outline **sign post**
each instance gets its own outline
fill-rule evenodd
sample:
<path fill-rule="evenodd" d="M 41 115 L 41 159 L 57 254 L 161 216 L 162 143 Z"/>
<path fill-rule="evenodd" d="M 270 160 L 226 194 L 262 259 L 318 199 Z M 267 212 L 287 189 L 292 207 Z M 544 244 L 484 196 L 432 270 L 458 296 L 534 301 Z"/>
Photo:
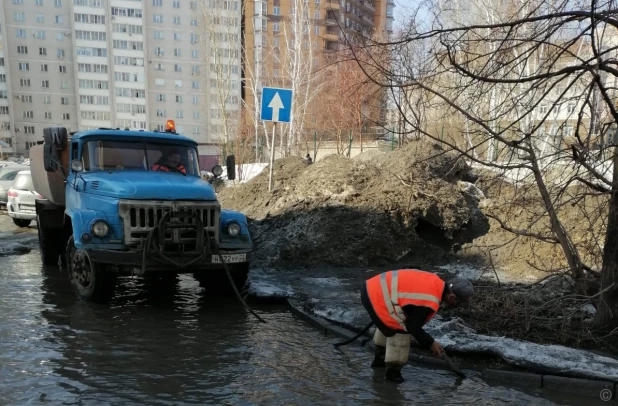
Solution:
<path fill-rule="evenodd" d="M 264 87 L 262 90 L 260 119 L 263 121 L 269 121 L 273 122 L 272 137 L 271 144 L 269 172 L 269 192 L 272 192 L 273 182 L 273 172 L 275 149 L 275 143 L 276 127 L 277 123 L 290 123 L 292 115 L 292 106 L 293 92 L 291 89 L 287 89 Z"/>

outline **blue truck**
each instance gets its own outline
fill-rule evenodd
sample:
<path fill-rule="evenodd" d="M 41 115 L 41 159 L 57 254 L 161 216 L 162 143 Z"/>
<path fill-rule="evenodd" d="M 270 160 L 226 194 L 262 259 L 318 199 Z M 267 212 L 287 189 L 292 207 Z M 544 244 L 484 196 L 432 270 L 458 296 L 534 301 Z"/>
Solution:
<path fill-rule="evenodd" d="M 238 212 L 222 209 L 212 185 L 200 177 L 197 142 L 176 132 L 173 120 L 168 120 L 165 132 L 100 128 L 68 134 L 65 127 L 44 128 L 43 140 L 29 150 L 34 189 L 44 198 L 36 201 L 37 225 L 42 262 L 47 265 L 61 265 L 66 268 L 77 295 L 82 300 L 106 303 L 113 296 L 118 275 L 139 275 L 158 285 L 175 284 L 178 273 L 191 273 L 207 291 L 217 294 L 232 294 L 243 288 L 248 275 L 252 242 L 246 217 Z M 234 160 L 232 156 L 227 158 L 228 178 L 234 179 Z M 219 165 L 211 170 L 218 175 L 223 174 Z"/>

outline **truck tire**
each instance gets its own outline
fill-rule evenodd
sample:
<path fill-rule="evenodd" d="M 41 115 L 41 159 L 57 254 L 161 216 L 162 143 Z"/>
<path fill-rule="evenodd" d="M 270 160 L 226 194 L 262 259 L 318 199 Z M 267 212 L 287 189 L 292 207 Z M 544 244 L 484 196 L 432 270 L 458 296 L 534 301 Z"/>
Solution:
<path fill-rule="evenodd" d="M 15 225 L 21 228 L 23 228 L 27 227 L 31 224 L 31 220 L 19 219 L 13 218 L 13 221 Z"/>
<path fill-rule="evenodd" d="M 76 294 L 79 299 L 92 302 L 103 303 L 108 303 L 114 295 L 116 284 L 116 274 L 108 270 L 106 265 L 91 262 L 86 255 L 75 248 L 73 241 L 73 237 L 71 237 L 67 245 L 67 266 L 70 279 Z"/>
<path fill-rule="evenodd" d="M 41 260 L 44 265 L 58 265 L 59 261 L 59 258 L 63 251 L 62 237 L 59 235 L 63 229 L 51 229 L 42 227 L 37 216 L 38 230 L 38 236 L 41 256 Z"/>
<path fill-rule="evenodd" d="M 198 273 L 194 273 L 194 277 L 206 291 L 209 295 L 224 296 L 230 296 L 235 294 L 234 290 L 224 269 L 216 269 Z M 240 293 L 243 289 L 247 279 L 249 271 L 249 263 L 244 264 L 238 264 L 230 265 L 229 268 L 234 284 Z"/>

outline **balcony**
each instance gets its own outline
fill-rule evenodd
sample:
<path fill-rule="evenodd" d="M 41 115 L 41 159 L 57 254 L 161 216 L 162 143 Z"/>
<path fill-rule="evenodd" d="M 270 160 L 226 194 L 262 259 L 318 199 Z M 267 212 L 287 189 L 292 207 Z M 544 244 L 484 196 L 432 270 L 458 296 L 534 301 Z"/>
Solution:
<path fill-rule="evenodd" d="M 339 41 L 339 37 L 337 34 L 331 33 L 325 33 L 323 36 L 323 37 L 326 41 L 337 42 Z"/>
<path fill-rule="evenodd" d="M 334 11 L 338 11 L 340 10 L 340 6 L 338 2 L 336 1 L 327 1 L 325 4 L 326 10 Z"/>
<path fill-rule="evenodd" d="M 325 25 L 328 26 L 337 26 L 337 20 L 335 18 L 331 18 L 330 15 L 324 22 Z"/>
<path fill-rule="evenodd" d="M 357 0 L 357 3 L 363 7 L 369 10 L 373 13 L 375 13 L 375 7 L 372 1 L 366 0 Z M 388 1 L 392 1 L 394 0 L 390 0 Z"/>

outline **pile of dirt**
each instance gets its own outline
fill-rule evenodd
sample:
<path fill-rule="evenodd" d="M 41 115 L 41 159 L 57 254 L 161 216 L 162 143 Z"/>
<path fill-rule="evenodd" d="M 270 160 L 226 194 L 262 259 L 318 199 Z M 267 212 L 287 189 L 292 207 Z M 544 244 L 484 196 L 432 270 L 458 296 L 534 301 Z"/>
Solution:
<path fill-rule="evenodd" d="M 224 188 L 218 193 L 222 206 L 245 213 L 250 220 L 250 226 L 256 245 L 254 264 L 263 266 L 318 265 L 353 266 L 392 263 L 408 256 L 431 253 L 454 251 L 489 231 L 489 222 L 479 209 L 482 193 L 469 182 L 477 180 L 471 170 L 464 162 L 453 155 L 448 154 L 435 144 L 417 142 L 392 152 L 362 154 L 354 159 L 333 155 L 310 165 L 302 159 L 294 157 L 277 160 L 274 165 L 274 186 L 272 194 L 268 190 L 269 173 L 268 168 L 245 184 Z"/>

